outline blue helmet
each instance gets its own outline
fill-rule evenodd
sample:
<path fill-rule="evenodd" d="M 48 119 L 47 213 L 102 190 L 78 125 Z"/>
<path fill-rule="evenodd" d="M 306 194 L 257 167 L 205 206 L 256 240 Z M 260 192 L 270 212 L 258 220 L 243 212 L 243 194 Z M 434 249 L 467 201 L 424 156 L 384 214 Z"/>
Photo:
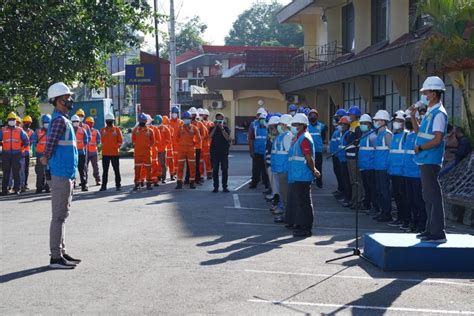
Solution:
<path fill-rule="evenodd" d="M 362 113 L 361 112 L 359 108 L 360 107 L 353 105 L 355 106 L 353 106 L 348 110 L 348 114 L 350 115 L 361 116 Z"/>
<path fill-rule="evenodd" d="M 297 112 L 298 113 L 304 113 L 305 108 L 303 106 L 299 106 L 301 107 L 298 107 Z"/>
<path fill-rule="evenodd" d="M 147 116 L 145 113 L 141 113 L 138 118 L 139 122 L 147 122 L 148 117 Z"/>
<path fill-rule="evenodd" d="M 308 116 L 311 110 L 310 108 L 306 108 L 304 109 L 304 113 L 307 117 Z"/>
<path fill-rule="evenodd" d="M 191 119 L 192 117 L 190 112 L 188 111 L 184 112 L 182 114 L 182 119 Z"/>
<path fill-rule="evenodd" d="M 51 116 L 48 114 L 46 114 L 41 117 L 41 121 L 43 124 L 46 123 L 50 123 L 51 119 Z"/>
<path fill-rule="evenodd" d="M 347 114 L 346 110 L 342 109 L 338 109 L 335 114 L 335 116 L 339 116 L 343 117 L 341 116 L 346 116 Z"/>
<path fill-rule="evenodd" d="M 290 112 L 295 111 L 297 111 L 297 106 L 294 104 L 290 104 L 289 106 L 289 110 Z"/>
<path fill-rule="evenodd" d="M 173 106 L 171 110 L 171 113 L 179 113 L 179 108 L 177 106 Z"/>
<path fill-rule="evenodd" d="M 275 115 L 275 113 L 270 112 L 268 113 L 267 114 L 267 115 L 265 119 L 266 122 L 268 123 L 271 117 Z"/>

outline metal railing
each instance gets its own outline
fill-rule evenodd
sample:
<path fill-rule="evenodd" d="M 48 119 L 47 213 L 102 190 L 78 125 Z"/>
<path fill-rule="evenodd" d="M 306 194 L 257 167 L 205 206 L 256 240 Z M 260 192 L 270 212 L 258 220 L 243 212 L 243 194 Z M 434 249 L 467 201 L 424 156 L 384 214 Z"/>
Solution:
<path fill-rule="evenodd" d="M 293 69 L 293 76 L 296 76 L 302 73 L 309 72 L 322 67 L 335 63 L 338 58 L 345 54 L 351 52 L 338 45 L 337 41 L 333 41 L 324 45 L 318 46 L 312 49 L 308 50 L 301 54 L 296 56 L 292 59 Z"/>

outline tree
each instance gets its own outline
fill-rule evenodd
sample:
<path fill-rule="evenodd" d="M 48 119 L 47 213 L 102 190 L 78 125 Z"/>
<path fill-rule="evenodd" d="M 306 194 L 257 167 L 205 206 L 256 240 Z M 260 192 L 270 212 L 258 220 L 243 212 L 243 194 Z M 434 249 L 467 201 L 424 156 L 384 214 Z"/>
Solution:
<path fill-rule="evenodd" d="M 301 26 L 292 24 L 279 24 L 276 18 L 276 14 L 282 9 L 282 5 L 275 0 L 270 3 L 256 2 L 250 8 L 239 15 L 225 40 L 226 45 L 272 46 L 287 46 L 302 47 L 304 42 L 303 32 Z"/>
<path fill-rule="evenodd" d="M 447 72 L 452 79 L 454 85 L 461 90 L 467 117 L 467 123 L 471 136 L 474 136 L 474 117 L 471 111 L 469 101 L 469 91 L 465 84 L 467 75 L 467 70 L 474 68 L 474 33 L 473 29 L 474 25 L 474 1 L 470 0 L 421 0 L 418 4 L 418 12 L 431 16 L 433 35 L 422 43 L 419 59 L 419 65 L 423 65 L 428 62 L 435 63 L 443 72 Z"/>
<path fill-rule="evenodd" d="M 86 1 L 73 0 L 69 1 L 59 0 L 55 1 L 3 1 L 0 8 L 0 84 L 8 86 L 8 97 L 20 94 L 26 97 L 37 97 L 45 94 L 48 86 L 53 82 L 62 81 L 66 83 L 83 82 L 93 89 L 112 83 L 114 79 L 106 72 L 105 61 L 113 54 L 120 54 L 130 47 L 139 47 L 142 40 L 140 32 L 148 33 L 152 30 L 149 22 L 152 15 L 152 11 L 146 0 Z"/>
<path fill-rule="evenodd" d="M 201 21 L 199 16 L 194 16 L 183 23 L 178 23 L 176 35 L 176 54 L 179 55 L 185 52 L 190 49 L 194 48 L 207 43 L 202 37 L 207 28 L 207 25 Z"/>

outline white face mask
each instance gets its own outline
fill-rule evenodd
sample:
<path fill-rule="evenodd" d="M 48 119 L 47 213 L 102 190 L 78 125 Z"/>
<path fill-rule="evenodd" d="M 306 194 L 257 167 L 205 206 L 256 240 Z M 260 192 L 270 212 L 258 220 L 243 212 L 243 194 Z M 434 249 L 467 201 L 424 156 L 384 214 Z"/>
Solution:
<path fill-rule="evenodd" d="M 79 127 L 79 122 L 72 122 L 72 125 L 75 127 Z"/>
<path fill-rule="evenodd" d="M 44 129 L 48 129 L 49 125 L 49 123 L 44 123 L 43 126 Z"/>
<path fill-rule="evenodd" d="M 84 122 L 83 121 L 84 118 L 80 116 L 79 117 L 80 122 Z"/>
<path fill-rule="evenodd" d="M 178 115 L 177 113 L 172 113 L 171 116 L 173 119 L 176 119 Z"/>
<path fill-rule="evenodd" d="M 393 124 L 393 128 L 396 130 L 401 129 L 403 125 L 401 124 L 403 123 L 398 122 L 394 122 Z"/>
<path fill-rule="evenodd" d="M 8 121 L 8 125 L 12 127 L 16 125 L 16 121 Z"/>

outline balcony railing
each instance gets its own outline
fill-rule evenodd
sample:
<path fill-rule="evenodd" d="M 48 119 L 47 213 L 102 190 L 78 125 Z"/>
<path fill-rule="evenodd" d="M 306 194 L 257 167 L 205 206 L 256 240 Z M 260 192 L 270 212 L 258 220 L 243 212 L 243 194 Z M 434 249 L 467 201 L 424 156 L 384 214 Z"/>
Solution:
<path fill-rule="evenodd" d="M 296 76 L 302 73 L 309 72 L 314 70 L 318 68 L 324 67 L 335 63 L 338 58 L 347 53 L 350 53 L 350 51 L 346 50 L 341 46 L 338 45 L 337 41 L 333 41 L 324 45 L 315 47 L 315 48 L 306 51 L 302 54 L 296 56 L 292 59 L 293 69 L 293 76 Z"/>

